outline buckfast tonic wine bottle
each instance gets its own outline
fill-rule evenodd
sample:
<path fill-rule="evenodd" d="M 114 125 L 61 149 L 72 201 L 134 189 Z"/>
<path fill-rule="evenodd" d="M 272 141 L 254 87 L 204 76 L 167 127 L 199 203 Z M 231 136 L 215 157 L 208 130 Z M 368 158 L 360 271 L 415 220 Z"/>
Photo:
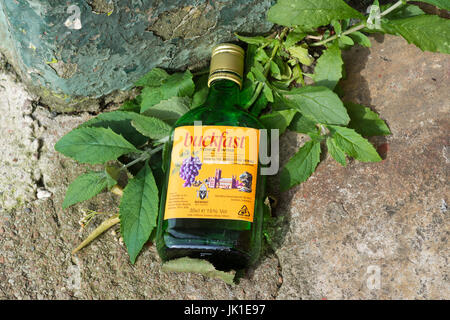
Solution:
<path fill-rule="evenodd" d="M 265 182 L 258 163 L 259 131 L 263 127 L 257 118 L 238 106 L 239 93 L 242 83 L 244 64 L 244 50 L 235 44 L 221 44 L 213 48 L 208 82 L 209 93 L 204 105 L 190 110 L 176 122 L 164 156 L 167 162 L 165 165 L 166 179 L 162 193 L 156 240 L 159 254 L 163 261 L 181 257 L 187 257 L 207 259 L 218 269 L 224 270 L 245 268 L 258 258 L 262 239 L 263 201 Z"/>

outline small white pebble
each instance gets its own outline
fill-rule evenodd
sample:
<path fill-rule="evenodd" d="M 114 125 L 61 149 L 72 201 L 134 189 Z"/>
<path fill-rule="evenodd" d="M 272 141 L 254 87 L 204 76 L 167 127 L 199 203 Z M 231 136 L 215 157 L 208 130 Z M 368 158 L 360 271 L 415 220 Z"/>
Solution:
<path fill-rule="evenodd" d="M 37 193 L 37 198 L 39 199 L 43 199 L 51 197 L 52 193 L 44 189 L 40 188 L 38 188 Z"/>

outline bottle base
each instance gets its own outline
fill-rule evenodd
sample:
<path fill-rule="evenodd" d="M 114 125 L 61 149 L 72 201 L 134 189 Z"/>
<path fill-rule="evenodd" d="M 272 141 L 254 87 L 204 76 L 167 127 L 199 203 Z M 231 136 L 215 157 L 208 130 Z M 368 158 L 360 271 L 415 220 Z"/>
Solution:
<path fill-rule="evenodd" d="M 250 260 L 250 256 L 247 254 L 233 248 L 222 246 L 194 246 L 172 245 L 174 246 L 162 248 L 160 251 L 160 256 L 166 261 L 184 257 L 203 259 L 208 261 L 213 264 L 216 269 L 222 271 L 239 270 L 248 267 Z"/>

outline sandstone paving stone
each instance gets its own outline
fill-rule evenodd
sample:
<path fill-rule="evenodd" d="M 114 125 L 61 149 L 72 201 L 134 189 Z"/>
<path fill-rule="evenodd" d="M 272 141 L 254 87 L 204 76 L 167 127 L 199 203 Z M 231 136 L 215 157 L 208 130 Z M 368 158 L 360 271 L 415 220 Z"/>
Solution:
<path fill-rule="evenodd" d="M 385 119 L 393 134 L 388 137 L 371 139 L 378 149 L 386 154 L 380 163 L 359 163 L 353 160 L 345 168 L 340 166 L 329 156 L 320 163 L 315 173 L 308 181 L 281 195 L 278 209 L 279 221 L 275 228 L 280 235 L 275 250 L 282 266 L 283 284 L 276 298 L 286 299 L 449 299 L 450 287 L 447 267 L 449 255 L 448 236 L 450 224 L 447 208 L 449 192 L 449 166 L 448 155 L 450 120 L 450 94 L 448 89 L 450 64 L 450 56 L 422 51 L 398 37 L 386 36 L 372 38 L 373 48 L 355 47 L 344 55 L 347 78 L 341 84 L 345 93 L 344 100 L 369 106 Z M 300 139 L 293 134 L 283 137 L 289 146 Z M 377 272 L 380 276 L 378 283 L 374 279 Z"/>
<path fill-rule="evenodd" d="M 105 217 L 99 214 L 81 233 L 78 221 L 87 209 L 110 213 L 117 212 L 120 199 L 115 195 L 105 192 L 88 201 L 63 210 L 61 206 L 68 184 L 88 168 L 55 152 L 53 148 L 56 141 L 73 128 L 94 116 L 91 111 L 68 114 L 52 112 L 33 97 L 21 92 L 20 85 L 10 72 L 0 69 L 1 88 L 15 88 L 16 94 L 8 93 L 8 100 L 0 99 L 2 120 L 12 128 L 19 128 L 17 139 L 26 141 L 25 146 L 37 155 L 31 159 L 19 157 L 22 147 L 8 136 L 1 143 L 11 150 L 0 154 L 1 170 L 16 186 L 25 185 L 22 200 L 13 202 L 15 195 L 10 195 L 8 208 L 3 202 L 0 211 L 0 299 L 365 299 L 448 299 L 450 295 L 448 269 L 449 248 L 448 243 L 449 221 L 448 217 L 449 111 L 448 73 L 450 61 L 447 55 L 424 53 L 395 36 L 372 38 L 373 47 L 369 49 L 358 47 L 345 54 L 347 77 L 342 83 L 346 100 L 370 106 L 386 120 L 392 132 L 391 136 L 371 139 L 377 148 L 385 154 L 381 163 L 359 163 L 352 160 L 345 169 L 326 156 L 308 181 L 283 194 L 277 192 L 276 177 L 271 177 L 270 190 L 279 200 L 268 229 L 270 244 L 266 244 L 260 261 L 245 274 L 238 285 L 232 286 L 193 273 L 164 273 L 153 243 L 145 246 L 135 265 L 131 265 L 117 226 L 113 227 L 76 255 L 70 253 Z M 307 140 L 302 134 L 286 133 L 281 140 L 281 165 Z M 16 154 L 29 173 L 23 178 L 14 172 L 15 166 L 3 164 Z M 37 188 L 45 189 L 51 196 L 38 199 Z M 11 181 L 1 180 L 1 190 Z M 40 142 L 35 147 L 30 147 L 35 139 Z M 15 108 L 9 110 L 13 98 Z"/>
<path fill-rule="evenodd" d="M 4 61 L 0 56 L 0 144 L 2 155 L 0 159 L 0 208 L 6 209 L 10 209 L 16 206 L 23 205 L 26 200 L 34 198 L 37 188 L 35 181 L 39 178 L 40 173 L 36 169 L 39 147 L 39 141 L 35 135 L 36 123 L 31 114 L 33 109 L 32 102 L 34 98 L 26 90 L 25 86 L 19 82 L 15 74 L 2 72 Z"/>

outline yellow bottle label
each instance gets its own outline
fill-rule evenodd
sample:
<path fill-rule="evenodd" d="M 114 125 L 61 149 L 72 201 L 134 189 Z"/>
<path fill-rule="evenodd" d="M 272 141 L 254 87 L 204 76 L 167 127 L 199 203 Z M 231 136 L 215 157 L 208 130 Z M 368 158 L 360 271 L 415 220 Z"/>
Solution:
<path fill-rule="evenodd" d="M 184 218 L 226 219 L 253 222 L 258 164 L 259 140 L 259 130 L 251 128 L 226 126 L 183 126 L 175 129 L 174 134 L 164 219 Z"/>

